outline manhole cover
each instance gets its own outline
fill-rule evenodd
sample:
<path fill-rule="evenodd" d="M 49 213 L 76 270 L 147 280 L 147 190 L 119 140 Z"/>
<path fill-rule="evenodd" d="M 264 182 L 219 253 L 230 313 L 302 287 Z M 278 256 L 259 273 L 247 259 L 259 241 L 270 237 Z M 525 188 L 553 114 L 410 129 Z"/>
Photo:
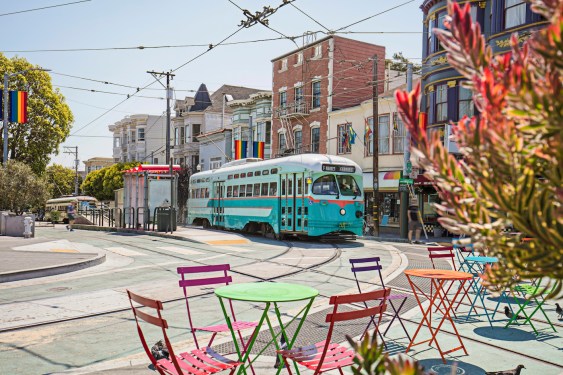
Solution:
<path fill-rule="evenodd" d="M 431 371 L 433 371 L 438 375 L 449 375 L 453 374 L 458 375 L 462 375 L 466 373 L 463 369 L 458 367 L 457 365 L 439 364 L 440 365 L 435 365 L 431 367 Z"/>
<path fill-rule="evenodd" d="M 47 291 L 55 292 L 66 291 L 64 290 L 69 290 L 72 288 L 68 287 L 57 287 L 53 288 L 47 289 Z"/>

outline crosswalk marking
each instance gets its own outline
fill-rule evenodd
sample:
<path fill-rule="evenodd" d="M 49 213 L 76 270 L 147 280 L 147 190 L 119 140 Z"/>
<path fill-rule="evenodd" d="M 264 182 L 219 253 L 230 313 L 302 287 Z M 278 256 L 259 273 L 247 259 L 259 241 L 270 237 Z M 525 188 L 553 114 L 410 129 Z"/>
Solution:
<path fill-rule="evenodd" d="M 201 252 L 184 248 L 180 247 L 170 246 L 164 246 L 160 247 L 157 247 L 157 249 L 160 249 L 177 253 L 185 255 L 195 255 L 202 254 Z"/>
<path fill-rule="evenodd" d="M 129 249 L 122 247 L 106 247 L 104 249 L 120 255 L 127 256 L 146 256 L 146 254 L 130 249 Z"/>

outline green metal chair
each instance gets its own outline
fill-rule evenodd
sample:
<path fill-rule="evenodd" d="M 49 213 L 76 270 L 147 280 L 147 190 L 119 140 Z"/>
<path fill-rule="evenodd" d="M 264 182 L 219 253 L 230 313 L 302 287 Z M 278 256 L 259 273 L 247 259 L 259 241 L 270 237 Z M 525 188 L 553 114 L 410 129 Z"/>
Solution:
<path fill-rule="evenodd" d="M 545 302 L 543 295 L 548 294 L 552 291 L 548 289 L 542 291 L 543 286 L 534 283 L 530 284 L 519 284 L 512 289 L 512 294 L 518 306 L 518 310 L 514 313 L 505 327 L 506 328 L 511 324 L 518 324 L 519 313 L 524 314 L 525 320 L 522 324 L 530 324 L 536 334 L 539 334 L 532 322 L 532 318 L 536 312 L 541 311 L 554 332 L 557 332 L 543 308 Z M 525 310 L 529 306 L 533 301 L 536 305 L 533 311 L 528 315 Z M 523 300 L 518 297 L 518 294 L 527 298 Z"/>

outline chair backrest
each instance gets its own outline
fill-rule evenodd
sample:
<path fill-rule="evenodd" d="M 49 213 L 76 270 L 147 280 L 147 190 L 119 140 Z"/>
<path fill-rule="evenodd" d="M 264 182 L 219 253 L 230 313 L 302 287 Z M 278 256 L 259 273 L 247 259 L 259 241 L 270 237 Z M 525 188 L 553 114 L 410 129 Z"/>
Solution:
<path fill-rule="evenodd" d="M 377 271 L 382 287 L 385 288 L 385 286 L 382 275 L 382 267 L 380 263 L 380 257 L 370 257 L 368 258 L 357 258 L 349 260 L 351 264 L 351 269 L 353 273 L 359 293 L 363 293 L 362 292 L 358 278 L 357 273 L 364 272 L 370 272 Z"/>
<path fill-rule="evenodd" d="M 387 306 L 386 302 L 391 290 L 388 288 L 365 293 L 331 296 L 329 300 L 329 304 L 334 306 L 332 312 L 327 314 L 324 322 L 329 323 L 329 328 L 323 353 L 319 360 L 315 374 L 320 374 L 331 340 L 335 323 L 349 321 L 369 317 L 374 317 L 375 330 L 377 330 L 381 321 L 382 315 L 385 311 Z M 358 304 L 363 303 L 366 307 L 358 309 L 357 305 L 353 305 L 353 311 L 337 311 L 344 305 Z M 371 307 L 367 307 L 367 301 L 382 301 L 379 305 Z"/>
<path fill-rule="evenodd" d="M 446 258 L 450 259 L 454 270 L 458 270 L 455 263 L 454 258 L 453 246 L 445 246 L 443 247 L 429 247 L 427 248 L 429 257 L 432 263 L 433 268 L 436 269 L 436 266 L 433 259 Z"/>
<path fill-rule="evenodd" d="M 183 290 L 188 316 L 189 325 L 197 348 L 200 348 L 196 335 L 192 318 L 191 313 L 188 295 L 187 288 L 191 287 L 222 284 L 220 285 L 229 285 L 233 278 L 227 274 L 230 269 L 230 264 L 219 264 L 217 265 L 195 266 L 177 267 L 177 273 L 182 277 L 179 281 L 179 285 Z M 210 274 L 212 273 L 216 274 L 212 277 L 199 277 L 187 278 L 190 276 L 196 274 Z M 229 300 L 230 307 L 233 318 L 234 318 L 234 311 L 231 300 Z"/>
<path fill-rule="evenodd" d="M 168 325 L 166 320 L 162 318 L 161 311 L 163 309 L 163 305 L 161 301 L 144 297 L 127 290 L 130 303 L 136 322 L 138 334 L 144 349 L 154 367 L 160 374 L 165 375 L 165 372 L 162 371 L 157 364 L 157 360 L 152 353 L 147 343 L 141 327 L 140 320 L 148 324 L 157 326 L 161 328 L 163 337 L 171 359 L 177 372 L 182 375 L 182 370 L 177 360 L 166 332 Z M 133 302 L 140 304 L 144 309 L 144 311 L 134 306 Z M 147 312 L 147 308 L 152 308 L 151 313 Z M 156 313 L 156 316 L 151 314 Z"/>

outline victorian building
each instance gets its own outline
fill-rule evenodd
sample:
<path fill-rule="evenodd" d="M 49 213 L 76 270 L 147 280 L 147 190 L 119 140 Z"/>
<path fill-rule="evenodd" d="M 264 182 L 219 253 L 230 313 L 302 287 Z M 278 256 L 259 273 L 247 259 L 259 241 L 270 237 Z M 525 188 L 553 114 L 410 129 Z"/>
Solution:
<path fill-rule="evenodd" d="M 113 160 L 116 162 L 124 162 L 137 161 L 142 163 L 165 164 L 166 136 L 166 120 L 165 116 L 159 116 L 144 114 L 137 114 L 126 117 L 115 123 L 108 126 L 109 130 L 113 133 Z"/>

